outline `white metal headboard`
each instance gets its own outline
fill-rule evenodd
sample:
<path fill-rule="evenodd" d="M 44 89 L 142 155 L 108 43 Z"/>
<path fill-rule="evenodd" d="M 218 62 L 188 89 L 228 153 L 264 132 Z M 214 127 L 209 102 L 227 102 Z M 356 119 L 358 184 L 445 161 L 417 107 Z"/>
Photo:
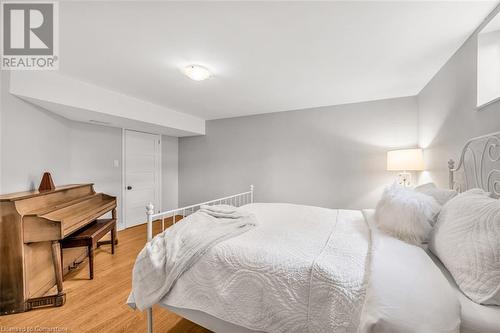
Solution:
<path fill-rule="evenodd" d="M 462 150 L 457 167 L 452 159 L 448 161 L 449 174 L 449 187 L 460 192 L 473 188 L 481 188 L 486 191 L 491 192 L 493 196 L 500 197 L 500 131 L 471 139 L 466 143 Z"/>

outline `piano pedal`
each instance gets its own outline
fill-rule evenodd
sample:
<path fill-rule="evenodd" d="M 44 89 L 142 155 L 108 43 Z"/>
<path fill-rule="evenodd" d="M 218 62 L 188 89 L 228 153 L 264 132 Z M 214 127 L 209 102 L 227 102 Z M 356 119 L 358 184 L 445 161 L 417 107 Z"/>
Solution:
<path fill-rule="evenodd" d="M 65 304 L 66 298 L 66 294 L 63 292 L 58 294 L 33 298 L 27 300 L 25 306 L 25 311 L 28 311 L 33 309 L 49 307 L 59 307 Z"/>

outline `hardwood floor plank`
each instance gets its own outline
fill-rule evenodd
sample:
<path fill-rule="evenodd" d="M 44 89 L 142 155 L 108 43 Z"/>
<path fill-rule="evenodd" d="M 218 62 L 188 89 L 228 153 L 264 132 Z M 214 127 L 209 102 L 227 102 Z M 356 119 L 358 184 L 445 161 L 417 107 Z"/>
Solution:
<path fill-rule="evenodd" d="M 125 303 L 131 288 L 131 273 L 135 258 L 146 242 L 146 226 L 142 225 L 118 232 L 119 242 L 115 249 L 115 255 L 111 255 L 109 245 L 102 245 L 96 250 L 94 280 L 88 280 L 88 260 L 81 264 L 79 268 L 65 276 L 64 283 L 64 289 L 67 294 L 67 301 L 63 307 L 42 309 L 12 315 L 0 316 L 0 331 L 6 331 L 12 328 L 29 328 L 33 327 L 48 328 L 57 328 L 59 332 L 95 333 L 100 332 L 146 332 L 146 314 L 129 308 Z M 153 310 L 155 332 L 182 333 L 209 333 L 210 331 L 156 305 Z M 155 223 L 154 228 L 155 233 L 159 231 L 159 223 Z"/>

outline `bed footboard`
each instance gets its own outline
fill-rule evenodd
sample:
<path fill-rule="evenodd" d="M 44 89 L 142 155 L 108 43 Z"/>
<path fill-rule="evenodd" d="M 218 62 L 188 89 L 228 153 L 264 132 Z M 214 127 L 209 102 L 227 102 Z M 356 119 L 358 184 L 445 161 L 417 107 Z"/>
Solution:
<path fill-rule="evenodd" d="M 153 221 L 160 219 L 161 221 L 161 231 L 165 231 L 165 219 L 171 218 L 174 224 L 176 223 L 179 216 L 183 218 L 197 211 L 203 205 L 213 205 L 226 204 L 238 207 L 247 204 L 254 202 L 254 186 L 250 185 L 250 191 L 240 193 L 222 198 L 196 204 L 154 214 L 154 206 L 151 202 L 146 206 L 147 222 L 147 241 L 149 242 L 153 237 Z M 147 326 L 148 324 L 147 333 L 153 333 L 153 323 L 152 308 L 147 308 Z"/>

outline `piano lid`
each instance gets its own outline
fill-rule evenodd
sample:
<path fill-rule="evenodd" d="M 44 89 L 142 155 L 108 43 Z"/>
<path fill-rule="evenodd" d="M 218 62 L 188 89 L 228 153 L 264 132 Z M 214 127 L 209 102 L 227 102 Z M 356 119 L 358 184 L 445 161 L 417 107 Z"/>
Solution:
<path fill-rule="evenodd" d="M 55 193 L 68 190 L 95 185 L 92 183 L 87 183 L 83 184 L 75 184 L 59 186 L 54 190 L 50 191 L 40 191 L 36 190 L 20 192 L 9 194 L 0 195 L 0 202 L 22 200 Z"/>

